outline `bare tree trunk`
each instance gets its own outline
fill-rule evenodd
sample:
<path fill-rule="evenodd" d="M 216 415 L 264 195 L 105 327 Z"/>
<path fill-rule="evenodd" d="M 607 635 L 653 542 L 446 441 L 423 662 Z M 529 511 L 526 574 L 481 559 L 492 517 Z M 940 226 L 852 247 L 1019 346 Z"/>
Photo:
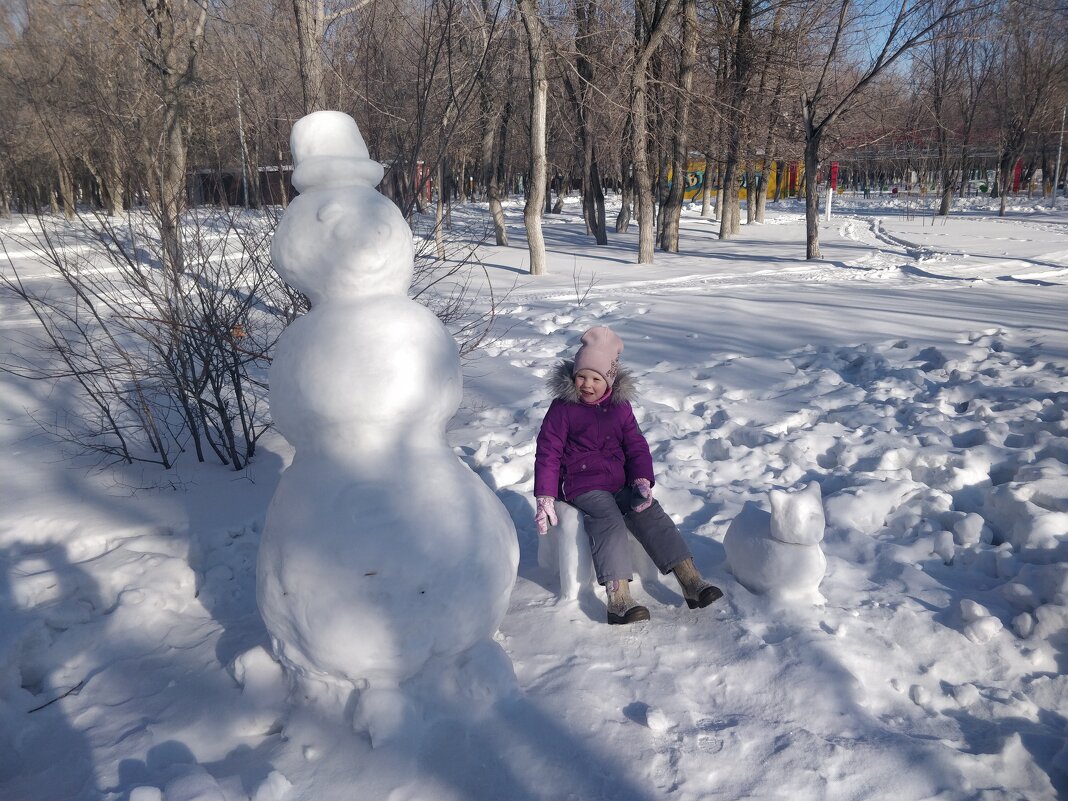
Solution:
<path fill-rule="evenodd" d="M 501 201 L 501 186 L 504 181 L 504 174 L 506 146 L 506 136 L 511 110 L 511 103 L 506 101 L 501 115 L 496 145 L 496 162 L 493 167 L 488 189 L 490 210 L 494 225 L 496 244 L 505 246 L 509 245 L 503 209 Z"/>
<path fill-rule="evenodd" d="M 584 214 L 590 227 L 590 231 L 594 236 L 597 245 L 606 245 L 608 241 L 604 193 L 596 156 L 596 150 L 591 151 L 588 161 L 588 170 L 583 180 L 583 198 Z"/>
<path fill-rule="evenodd" d="M 250 199 L 250 161 L 246 141 L 244 120 L 242 107 L 241 86 L 239 80 L 235 84 L 235 94 L 241 164 L 242 188 L 242 204 L 247 208 L 251 208 L 255 198 L 254 194 Z"/>
<path fill-rule="evenodd" d="M 458 182 L 454 177 L 454 183 L 457 187 L 458 196 L 463 203 L 469 202 L 471 198 L 470 187 L 467 177 L 467 162 L 465 154 L 461 161 L 460 168 L 458 172 Z M 451 215 L 450 217 L 450 231 L 451 229 Z M 450 203 L 450 213 L 451 211 L 451 201 Z M 452 197 L 450 193 L 450 202 Z"/>
<path fill-rule="evenodd" d="M 68 220 L 73 220 L 75 216 L 74 181 L 73 174 L 70 166 L 65 159 L 60 158 L 58 164 L 58 171 L 59 197 L 64 216 Z"/>
<path fill-rule="evenodd" d="M 671 184 L 669 177 L 671 171 L 673 148 L 666 148 L 662 147 L 663 142 L 669 138 L 668 133 L 669 122 L 667 115 L 659 114 L 656 127 L 659 132 L 655 139 L 656 144 L 661 146 L 657 161 L 657 170 L 653 180 L 654 197 L 657 209 L 655 224 L 655 231 L 658 242 L 665 225 L 666 205 L 671 189 Z M 674 135 L 670 135 L 670 140 L 674 142 Z M 655 105 L 662 106 L 662 100 Z"/>
<path fill-rule="evenodd" d="M 693 71 L 696 62 L 698 34 L 696 0 L 682 0 L 682 38 L 679 71 L 678 92 L 672 156 L 672 179 L 671 189 L 664 207 L 664 221 L 661 231 L 661 248 L 668 252 L 679 252 L 679 232 L 681 215 L 688 175 L 690 114 L 692 99 Z"/>
<path fill-rule="evenodd" d="M 112 216 L 117 216 L 121 214 L 124 208 L 124 187 L 121 163 L 119 137 L 112 131 L 109 137 L 109 154 L 103 170 L 103 181 L 105 193 L 107 199 L 108 213 Z"/>
<path fill-rule="evenodd" d="M 110 217 L 121 214 L 123 207 L 123 188 L 121 170 L 118 160 L 117 151 L 105 155 L 103 163 L 99 165 L 85 160 L 85 165 L 95 180 L 100 192 L 100 203 Z M 114 141 L 118 138 L 112 134 L 110 138 Z"/>
<path fill-rule="evenodd" d="M 941 197 L 938 214 L 941 216 L 948 216 L 951 209 L 955 183 L 952 179 L 947 180 L 945 174 L 943 174 L 943 179 Z"/>
<path fill-rule="evenodd" d="M 1015 160 L 1011 152 L 1004 152 L 999 160 L 998 169 L 999 205 L 999 216 L 1004 216 L 1007 208 L 1007 196 L 1010 190 L 1012 170 Z"/>
<path fill-rule="evenodd" d="M 325 95 L 325 67 L 323 61 L 322 40 L 325 29 L 325 13 L 323 0 L 293 0 L 294 15 L 296 21 L 300 76 L 303 100 L 303 111 L 304 115 L 326 108 Z"/>
<path fill-rule="evenodd" d="M 632 86 L 631 112 L 634 123 L 634 188 L 637 204 L 637 213 L 639 228 L 639 248 L 638 263 L 651 263 L 654 259 L 654 220 L 655 212 L 651 178 L 648 164 L 647 143 L 648 122 L 646 88 L 646 68 L 644 64 L 636 66 Z"/>
<path fill-rule="evenodd" d="M 655 8 L 650 7 L 648 0 L 640 0 L 635 6 L 635 62 L 631 81 L 630 114 L 633 125 L 633 151 L 635 188 L 639 228 L 639 248 L 638 263 L 650 263 L 654 261 L 655 238 L 654 228 L 655 208 L 651 176 L 648 161 L 648 69 L 650 60 L 665 37 L 668 29 L 667 20 L 674 14 L 680 0 L 657 0 Z"/>
<path fill-rule="evenodd" d="M 438 189 L 435 210 L 435 219 L 434 232 L 437 258 L 444 261 L 445 255 L 444 235 L 445 219 L 445 196 L 447 191 L 444 164 L 445 158 L 438 160 L 436 181 Z"/>
<path fill-rule="evenodd" d="M 285 162 L 281 150 L 276 150 L 276 166 L 280 180 L 280 196 L 279 203 L 284 210 L 288 208 L 288 193 L 285 176 L 283 169 Z"/>
<path fill-rule="evenodd" d="M 700 214 L 702 218 L 709 218 L 713 217 L 712 196 L 712 184 L 713 180 L 712 171 L 712 159 L 706 151 L 701 196 L 701 201 L 702 205 Z"/>
<path fill-rule="evenodd" d="M 765 217 L 768 191 L 768 186 L 770 179 L 770 174 L 774 161 L 771 157 L 766 155 L 762 167 L 761 173 L 758 179 L 759 187 L 756 203 L 755 222 L 762 225 L 765 221 Z M 766 154 L 770 151 L 765 150 Z"/>
<path fill-rule="evenodd" d="M 740 195 L 737 177 L 743 150 L 743 138 L 747 133 L 748 112 L 746 105 L 748 91 L 754 60 L 751 24 L 753 11 L 752 0 L 741 0 L 736 21 L 736 28 L 733 73 L 731 80 L 730 111 L 724 169 L 722 216 L 719 239 L 728 239 L 740 232 Z"/>
<path fill-rule="evenodd" d="M 197 57 L 204 35 L 208 6 L 191 0 L 175 5 L 147 0 L 141 0 L 151 25 L 145 41 L 146 59 L 158 70 L 161 123 L 159 130 L 160 148 L 146 142 L 154 198 L 160 231 L 165 267 L 175 273 L 183 272 L 185 265 L 180 239 L 181 216 L 186 207 L 186 168 L 187 150 L 183 129 L 186 94 L 195 77 Z"/>
<path fill-rule="evenodd" d="M 737 153 L 732 157 L 728 146 L 718 198 L 717 209 L 721 224 L 719 234 L 719 239 L 729 239 L 740 231 L 740 205 L 738 171 L 740 159 Z"/>
<path fill-rule="evenodd" d="M 807 138 L 804 151 L 805 169 L 804 179 L 806 196 L 805 200 L 806 210 L 806 259 L 822 259 L 822 254 L 819 246 L 818 235 L 818 222 L 819 214 L 817 178 L 819 166 L 819 155 L 820 137 L 817 135 Z"/>
<path fill-rule="evenodd" d="M 615 229 L 617 233 L 623 233 L 628 230 L 632 216 L 633 194 L 633 164 L 630 155 L 633 151 L 632 140 L 632 127 L 629 117 L 625 129 L 621 166 L 621 204 L 616 220 Z"/>
<path fill-rule="evenodd" d="M 589 51 L 590 47 L 594 9 L 593 3 L 588 0 L 577 0 L 575 9 L 576 15 L 576 70 L 578 78 L 577 90 L 572 87 L 570 80 L 565 77 L 565 82 L 575 108 L 582 159 L 582 196 L 584 217 L 589 231 L 593 235 L 598 246 L 607 244 L 607 236 L 603 189 L 601 185 L 596 149 L 591 128 L 592 109 L 588 100 L 593 89 L 593 61 Z"/>
<path fill-rule="evenodd" d="M 160 156 L 162 163 L 157 161 L 157 185 L 161 232 L 166 266 L 175 272 L 182 272 L 186 267 L 180 239 L 180 229 L 181 217 L 186 207 L 185 177 L 186 173 L 186 146 L 178 112 L 178 101 L 175 99 L 175 106 L 167 116 L 167 122 L 164 132 L 165 147 Z"/>
<path fill-rule="evenodd" d="M 484 168 L 488 170 L 489 176 L 487 191 L 489 209 L 493 223 L 495 236 L 495 243 L 499 246 L 509 246 L 507 231 L 501 198 L 500 187 L 495 163 L 492 161 Z"/>
<path fill-rule="evenodd" d="M 544 238 L 542 229 L 541 216 L 546 198 L 547 159 L 546 148 L 546 128 L 548 85 L 546 62 L 545 25 L 539 15 L 535 0 L 518 0 L 518 6 L 527 35 L 530 70 L 530 92 L 531 104 L 528 191 L 524 212 L 530 256 L 529 274 L 540 275 L 546 272 Z"/>
<path fill-rule="evenodd" d="M 508 241 L 498 179 L 497 160 L 498 140 L 504 136 L 504 128 L 501 123 L 504 115 L 503 102 L 494 102 L 488 62 L 480 69 L 478 77 L 480 94 L 480 113 L 482 125 L 481 160 L 481 178 L 494 228 L 495 241 L 498 246 L 508 246 Z M 483 1 L 483 15 L 490 19 L 491 13 L 487 3 Z"/>
<path fill-rule="evenodd" d="M 715 185 L 716 191 L 713 206 L 713 218 L 717 220 L 722 220 L 722 215 L 724 194 L 723 187 L 723 166 L 717 163 L 715 177 Z"/>
<path fill-rule="evenodd" d="M 757 199 L 761 193 L 760 179 L 750 165 L 748 165 L 745 172 L 746 180 L 746 218 L 747 224 L 752 224 L 756 219 Z"/>

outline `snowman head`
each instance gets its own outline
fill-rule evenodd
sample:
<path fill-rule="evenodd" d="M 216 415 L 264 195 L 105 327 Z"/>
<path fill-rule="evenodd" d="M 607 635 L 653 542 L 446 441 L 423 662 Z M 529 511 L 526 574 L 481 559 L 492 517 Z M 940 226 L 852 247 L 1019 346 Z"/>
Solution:
<path fill-rule="evenodd" d="M 383 175 L 383 167 L 368 157 L 368 151 L 354 119 L 340 112 L 320 110 L 297 121 L 290 136 L 294 162 L 293 185 L 301 193 L 288 208 L 272 241 L 272 258 L 276 271 L 292 286 L 305 293 L 314 306 L 328 300 L 343 300 L 383 293 L 406 294 L 413 272 L 414 252 L 411 230 L 394 203 L 373 189 Z"/>
<path fill-rule="evenodd" d="M 825 526 L 825 516 L 820 485 L 814 481 L 795 493 L 774 489 L 770 491 L 769 498 L 771 509 L 770 532 L 773 539 L 786 543 L 811 545 L 819 543 L 824 538 Z"/>

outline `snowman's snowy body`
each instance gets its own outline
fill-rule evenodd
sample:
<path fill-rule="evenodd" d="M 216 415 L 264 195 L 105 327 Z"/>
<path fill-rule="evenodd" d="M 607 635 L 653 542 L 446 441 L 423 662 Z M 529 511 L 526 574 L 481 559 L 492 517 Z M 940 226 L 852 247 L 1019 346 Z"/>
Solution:
<path fill-rule="evenodd" d="M 295 186 L 304 179 L 275 236 L 271 254 L 283 279 L 310 296 L 313 309 L 283 332 L 271 369 L 271 405 L 277 427 L 296 450 L 268 510 L 257 566 L 258 603 L 277 657 L 306 696 L 326 687 L 340 701 L 346 691 L 396 687 L 421 672 L 431 659 L 448 660 L 491 638 L 504 615 L 516 573 L 518 549 L 514 527 L 501 501 L 448 447 L 444 428 L 462 400 L 462 370 L 455 342 L 432 313 L 406 296 L 414 263 L 410 229 L 393 203 L 372 189 L 375 174 L 349 154 L 364 147 L 352 119 L 337 112 L 317 112 L 294 126 Z"/>

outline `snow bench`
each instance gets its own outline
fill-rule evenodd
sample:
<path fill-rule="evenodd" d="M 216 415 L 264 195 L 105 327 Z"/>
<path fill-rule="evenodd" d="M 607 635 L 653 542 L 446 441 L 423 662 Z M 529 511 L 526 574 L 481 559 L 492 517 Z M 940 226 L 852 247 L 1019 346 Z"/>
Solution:
<path fill-rule="evenodd" d="M 582 513 L 572 505 L 558 500 L 555 505 L 558 521 L 557 526 L 551 526 L 546 534 L 538 538 L 538 565 L 556 574 L 559 581 L 558 598 L 570 600 L 576 599 L 581 591 L 595 584 L 596 578 L 588 539 L 584 529 Z M 631 557 L 635 572 L 643 583 L 659 581 L 659 571 L 646 552 L 634 537 L 630 535 L 629 540 Z"/>

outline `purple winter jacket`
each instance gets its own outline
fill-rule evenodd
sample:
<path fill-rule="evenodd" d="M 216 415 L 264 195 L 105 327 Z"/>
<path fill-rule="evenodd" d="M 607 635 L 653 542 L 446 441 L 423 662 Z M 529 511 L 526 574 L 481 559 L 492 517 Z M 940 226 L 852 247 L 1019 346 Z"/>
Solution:
<path fill-rule="evenodd" d="M 548 496 L 569 501 L 586 492 L 600 489 L 614 494 L 640 477 L 654 483 L 653 467 L 649 447 L 636 422 L 630 402 L 635 393 L 633 380 L 624 368 L 619 371 L 611 392 L 594 405 L 581 402 L 571 376 L 573 361 L 559 363 L 550 380 L 549 386 L 554 398 L 545 416 L 537 439 L 534 491 L 535 496 Z"/>

